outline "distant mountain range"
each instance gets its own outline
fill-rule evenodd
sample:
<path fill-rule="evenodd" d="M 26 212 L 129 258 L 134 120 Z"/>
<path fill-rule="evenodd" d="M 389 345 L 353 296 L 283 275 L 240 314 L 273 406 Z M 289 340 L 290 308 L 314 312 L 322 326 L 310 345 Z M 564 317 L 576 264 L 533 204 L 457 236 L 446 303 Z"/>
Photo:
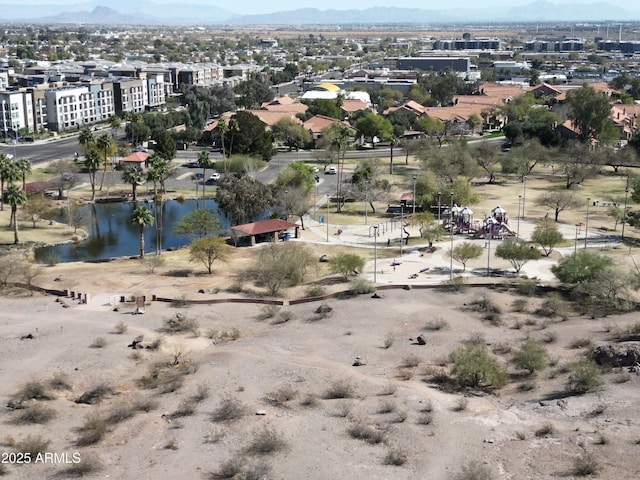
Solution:
<path fill-rule="evenodd" d="M 151 1 L 110 0 L 108 7 L 101 5 L 105 0 L 94 0 L 93 2 L 70 5 L 58 5 L 0 4 L 0 22 L 13 23 L 129 25 L 157 25 L 161 24 L 184 25 L 335 25 L 358 24 L 373 25 L 392 24 L 427 24 L 458 23 L 572 21 L 576 22 L 633 21 L 640 20 L 640 7 L 630 4 L 625 10 L 607 3 L 585 4 L 576 3 L 560 5 L 545 1 L 538 1 L 525 6 L 506 8 L 488 6 L 475 9 L 417 9 L 386 7 L 377 7 L 358 10 L 323 10 L 311 8 L 257 15 L 239 15 L 227 10 L 213 6 L 189 4 L 156 4 Z"/>

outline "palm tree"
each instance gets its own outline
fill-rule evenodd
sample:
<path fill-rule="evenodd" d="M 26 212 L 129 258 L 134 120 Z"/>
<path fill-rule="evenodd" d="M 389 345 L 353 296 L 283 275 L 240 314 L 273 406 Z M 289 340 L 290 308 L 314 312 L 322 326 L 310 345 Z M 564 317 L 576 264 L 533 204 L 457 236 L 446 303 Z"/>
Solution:
<path fill-rule="evenodd" d="M 206 210 L 206 204 L 205 189 L 206 181 L 205 177 L 207 168 L 211 168 L 212 164 L 209 154 L 205 149 L 199 152 L 197 160 L 200 166 L 203 170 L 203 186 L 202 190 L 204 207 Z"/>
<path fill-rule="evenodd" d="M 113 138 L 116 138 L 117 136 L 118 129 L 120 128 L 122 124 L 122 120 L 119 116 L 114 114 L 111 118 L 110 117 L 109 124 L 110 126 L 113 131 Z"/>
<path fill-rule="evenodd" d="M 137 201 L 137 186 L 143 183 L 145 178 L 144 174 L 138 166 L 134 165 L 130 165 L 124 170 L 122 178 L 125 182 L 132 185 L 133 202 L 136 203 Z"/>
<path fill-rule="evenodd" d="M 96 141 L 96 146 L 99 152 L 102 154 L 104 167 L 102 178 L 101 180 L 100 191 L 102 191 L 108 163 L 108 157 L 112 154 L 114 146 L 114 142 L 112 138 L 106 134 L 102 134 Z"/>
<path fill-rule="evenodd" d="M 153 224 L 154 219 L 151 213 L 145 206 L 141 205 L 137 205 L 134 209 L 131 216 L 130 221 L 132 225 L 137 225 L 139 228 L 139 234 L 140 256 L 141 259 L 144 258 L 145 243 L 144 238 L 144 232 L 145 228 Z"/>
<path fill-rule="evenodd" d="M 342 188 L 341 188 L 344 166 L 346 149 L 347 149 L 349 137 L 350 134 L 348 128 L 342 124 L 336 124 L 335 136 L 332 142 L 333 147 L 337 149 L 338 155 L 337 200 L 337 212 L 340 213 L 342 206 L 341 193 Z"/>
<path fill-rule="evenodd" d="M 31 162 L 27 159 L 23 157 L 17 160 L 16 164 L 22 178 L 22 190 L 26 191 L 26 175 L 31 174 L 32 169 Z"/>
<path fill-rule="evenodd" d="M 220 118 L 218 121 L 217 129 L 219 132 L 221 140 L 221 146 L 223 159 L 226 158 L 225 153 L 225 151 L 224 136 L 228 129 L 228 127 L 227 122 L 223 119 L 225 118 Z"/>
<path fill-rule="evenodd" d="M 96 173 L 100 166 L 100 154 L 96 148 L 92 148 L 85 153 L 85 159 L 84 164 L 88 171 L 92 190 L 92 194 L 91 201 L 95 201 L 96 179 Z"/>
<path fill-rule="evenodd" d="M 156 254 L 161 255 L 161 236 L 162 218 L 158 218 L 158 214 L 162 215 L 162 202 L 163 204 L 162 194 L 158 195 L 157 187 L 159 183 L 162 185 L 168 173 L 168 169 L 167 162 L 161 157 L 155 153 L 150 158 L 150 167 L 147 173 L 147 181 L 153 182 L 154 214 L 154 219 L 156 226 Z"/>
<path fill-rule="evenodd" d="M 5 183 L 8 185 L 20 179 L 20 172 L 18 168 L 16 163 L 12 161 L 4 154 L 0 154 L 0 211 L 4 211 L 4 196 L 5 188 L 4 190 Z"/>
<path fill-rule="evenodd" d="M 6 192 L 6 196 L 7 202 L 11 207 L 10 225 L 13 225 L 14 235 L 14 245 L 19 243 L 18 229 L 17 214 L 17 207 L 26 203 L 27 199 L 26 193 L 22 190 L 15 184 L 11 183 L 8 187 Z"/>
<path fill-rule="evenodd" d="M 232 154 L 233 141 L 234 133 L 239 131 L 239 127 L 237 119 L 236 119 L 234 115 L 229 121 L 227 130 L 231 133 L 230 145 L 229 146 L 228 157 L 230 158 Z M 225 162 L 225 167 L 227 164 L 227 162 Z M 226 170 L 226 166 L 225 169 L 225 173 L 227 173 Z"/>
<path fill-rule="evenodd" d="M 96 140 L 92 130 L 88 127 L 86 127 L 82 129 L 81 128 L 78 138 L 79 143 L 85 150 L 90 148 L 94 145 Z"/>

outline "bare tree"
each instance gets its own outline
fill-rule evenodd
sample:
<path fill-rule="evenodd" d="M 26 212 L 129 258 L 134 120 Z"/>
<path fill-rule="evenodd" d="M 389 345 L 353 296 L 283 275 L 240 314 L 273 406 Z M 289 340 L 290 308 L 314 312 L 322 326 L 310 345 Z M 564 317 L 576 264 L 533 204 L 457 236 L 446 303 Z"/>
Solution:
<path fill-rule="evenodd" d="M 572 209 L 582 205 L 583 202 L 572 192 L 565 190 L 560 191 L 552 191 L 544 193 L 535 200 L 536 205 L 546 207 L 554 211 L 554 219 L 557 223 L 559 214 L 563 211 Z"/>

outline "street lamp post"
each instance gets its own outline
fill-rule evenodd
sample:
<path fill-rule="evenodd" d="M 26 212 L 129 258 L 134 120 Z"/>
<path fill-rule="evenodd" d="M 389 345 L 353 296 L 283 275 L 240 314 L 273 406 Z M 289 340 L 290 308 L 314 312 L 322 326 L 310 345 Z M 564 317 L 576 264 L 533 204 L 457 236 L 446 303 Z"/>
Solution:
<path fill-rule="evenodd" d="M 586 213 L 585 232 L 585 241 L 584 246 L 585 244 L 585 249 L 587 248 L 588 236 L 588 232 L 589 212 L 589 206 L 591 199 L 590 197 L 587 197 L 587 206 Z"/>
<path fill-rule="evenodd" d="M 627 184 L 625 190 L 625 200 L 623 213 L 622 226 L 621 239 L 624 243 L 624 234 L 626 219 L 626 214 L 628 195 L 629 190 L 628 185 L 629 181 L 629 177 L 627 175 Z"/>
<path fill-rule="evenodd" d="M 524 219 L 525 214 L 525 210 L 526 190 L 526 185 L 527 175 L 523 176 L 523 186 L 522 205 L 522 216 Z"/>
<path fill-rule="evenodd" d="M 401 203 L 401 213 L 400 234 L 400 257 L 402 257 L 403 253 L 403 247 L 404 237 L 403 239 L 404 233 L 404 204 Z"/>
<path fill-rule="evenodd" d="M 453 278 L 453 233 L 454 229 L 453 220 L 453 204 L 454 192 L 450 192 L 450 226 L 449 224 L 450 229 L 450 280 L 454 279 Z"/>
<path fill-rule="evenodd" d="M 490 272 L 490 261 L 491 241 L 492 235 L 493 225 L 492 221 L 489 221 L 489 226 L 488 235 L 487 266 L 487 276 L 491 277 Z"/>
<path fill-rule="evenodd" d="M 327 204 L 326 223 L 326 241 L 329 242 L 329 199 L 329 195 L 327 195 Z"/>
<path fill-rule="evenodd" d="M 441 220 L 441 192 L 439 192 L 437 193 L 438 197 L 438 225 L 441 226 L 440 224 Z"/>
<path fill-rule="evenodd" d="M 577 253 L 577 241 L 579 228 L 579 224 L 576 224 L 575 226 L 575 230 L 574 249 L 574 257 Z"/>
<path fill-rule="evenodd" d="M 288 207 L 287 203 L 288 199 L 288 191 L 286 188 L 284 192 L 285 196 L 284 208 L 285 210 L 286 219 L 288 222 L 288 215 L 289 217 L 288 211 Z"/>
<path fill-rule="evenodd" d="M 374 285 L 377 281 L 377 243 L 378 227 L 377 225 L 373 227 L 374 231 L 374 281 Z"/>
<path fill-rule="evenodd" d="M 520 241 L 519 240 L 520 220 L 520 210 L 522 197 L 520 194 L 518 197 L 518 212 L 517 225 L 516 238 L 516 242 Z"/>
<path fill-rule="evenodd" d="M 416 193 L 416 183 L 417 175 L 413 175 L 413 207 L 412 209 L 413 221 L 415 221 L 416 201 L 416 197 L 415 199 Z"/>
<path fill-rule="evenodd" d="M 365 199 L 364 203 L 365 217 L 365 225 L 369 224 L 368 223 L 367 202 L 368 204 L 368 181 L 366 181 L 364 182 L 365 188 Z"/>

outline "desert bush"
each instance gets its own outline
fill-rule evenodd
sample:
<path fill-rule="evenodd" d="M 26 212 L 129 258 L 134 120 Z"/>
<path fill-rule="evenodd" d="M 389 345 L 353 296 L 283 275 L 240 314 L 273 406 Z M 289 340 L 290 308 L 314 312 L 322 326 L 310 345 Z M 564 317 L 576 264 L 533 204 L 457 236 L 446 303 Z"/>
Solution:
<path fill-rule="evenodd" d="M 83 425 L 77 429 L 79 435 L 75 443 L 76 446 L 84 446 L 93 445 L 101 441 L 104 436 L 107 432 L 107 424 L 105 420 L 96 414 L 92 414 L 87 416 Z"/>
<path fill-rule="evenodd" d="M 402 359 L 400 367 L 403 368 L 412 368 L 417 367 L 420 363 L 420 359 L 417 355 L 411 354 L 406 356 Z"/>
<path fill-rule="evenodd" d="M 384 340 L 383 341 L 383 345 L 385 349 L 389 349 L 393 344 L 395 340 L 395 336 L 392 332 L 388 332 L 385 336 Z"/>
<path fill-rule="evenodd" d="M 166 258 L 161 255 L 147 255 L 141 260 L 141 264 L 146 271 L 151 274 L 155 273 L 157 268 L 162 267 L 166 264 Z"/>
<path fill-rule="evenodd" d="M 577 476 L 585 476 L 592 475 L 596 474 L 599 469 L 599 465 L 592 453 L 586 453 L 576 458 L 573 463 L 573 474 Z"/>
<path fill-rule="evenodd" d="M 551 435 L 555 432 L 555 428 L 553 424 L 549 422 L 546 422 L 535 431 L 535 436 L 538 437 L 543 437 Z"/>
<path fill-rule="evenodd" d="M 243 470 L 244 465 L 241 459 L 237 458 L 234 458 L 227 460 L 220 465 L 217 470 L 210 475 L 210 480 L 227 479 L 237 479 L 241 478 L 241 474 Z"/>
<path fill-rule="evenodd" d="M 380 429 L 375 426 L 366 424 L 362 420 L 358 420 L 350 425 L 348 428 L 348 432 L 351 437 L 356 439 L 363 440 L 370 444 L 377 444 L 381 443 L 385 440 L 386 432 Z"/>
<path fill-rule="evenodd" d="M 272 391 L 267 393 L 263 398 L 264 401 L 271 405 L 277 406 L 281 406 L 287 402 L 296 398 L 298 393 L 297 390 L 293 389 L 290 385 L 282 385 Z"/>
<path fill-rule="evenodd" d="M 610 442 L 609 438 L 605 435 L 601 433 L 598 433 L 594 440 L 594 444 L 599 445 L 606 445 L 610 443 Z"/>
<path fill-rule="evenodd" d="M 526 439 L 527 437 L 526 433 L 522 431 L 516 431 L 516 437 L 517 439 L 522 441 Z"/>
<path fill-rule="evenodd" d="M 450 357 L 454 365 L 453 372 L 456 378 L 457 385 L 461 388 L 469 387 L 474 388 L 499 388 L 503 386 L 507 383 L 508 375 L 507 369 L 497 361 L 498 360 L 490 355 L 485 344 L 477 340 L 471 342 L 464 347 L 460 347 L 451 353 Z"/>
<path fill-rule="evenodd" d="M 211 328 L 207 329 L 206 334 L 207 338 L 212 339 L 214 344 L 222 343 L 230 341 L 234 341 L 241 337 L 240 331 L 234 327 L 228 330 L 222 330 Z"/>
<path fill-rule="evenodd" d="M 13 444 L 13 449 L 17 452 L 26 454 L 30 454 L 31 458 L 33 459 L 39 454 L 47 452 L 51 441 L 43 439 L 41 436 L 35 436 L 29 435 L 23 439 L 18 441 Z"/>
<path fill-rule="evenodd" d="M 98 338 L 94 339 L 93 343 L 89 345 L 89 348 L 101 348 L 105 347 L 107 343 L 105 338 L 103 337 L 96 337 Z"/>
<path fill-rule="evenodd" d="M 445 320 L 441 318 L 437 318 L 431 321 L 430 321 L 425 324 L 424 329 L 430 331 L 437 331 L 445 329 L 449 327 L 449 323 Z"/>
<path fill-rule="evenodd" d="M 460 471 L 454 476 L 454 480 L 490 480 L 493 478 L 493 474 L 488 466 L 478 461 L 472 461 L 462 466 Z"/>
<path fill-rule="evenodd" d="M 147 347 L 148 349 L 154 351 L 159 350 L 163 343 L 163 338 L 161 337 L 156 337 Z"/>
<path fill-rule="evenodd" d="M 402 466 L 407 462 L 408 458 L 408 454 L 403 450 L 397 447 L 388 448 L 384 458 L 384 465 Z"/>
<path fill-rule="evenodd" d="M 55 418 L 56 414 L 55 410 L 51 408 L 43 406 L 39 404 L 34 404 L 25 409 L 19 411 L 19 412 L 15 419 L 15 423 L 30 424 L 44 424 Z"/>
<path fill-rule="evenodd" d="M 521 329 L 523 325 L 521 321 L 518 319 L 514 321 L 511 328 L 515 330 L 519 330 Z"/>
<path fill-rule="evenodd" d="M 526 299 L 518 298 L 514 300 L 512 304 L 512 308 L 514 312 L 520 312 L 518 313 L 526 312 L 527 308 L 528 302 Z"/>
<path fill-rule="evenodd" d="M 461 292 L 466 290 L 467 286 L 464 277 L 457 275 L 452 278 L 444 281 L 442 283 L 449 291 L 456 292 Z"/>
<path fill-rule="evenodd" d="M 329 316 L 329 314 L 333 311 L 333 307 L 328 304 L 323 302 L 314 310 L 314 316 L 310 318 L 310 321 L 317 321 L 325 318 Z"/>
<path fill-rule="evenodd" d="M 544 370 L 548 365 L 548 354 L 546 350 L 538 340 L 528 339 L 515 354 L 514 358 L 514 362 L 517 368 L 526 370 L 532 375 L 534 372 Z"/>
<path fill-rule="evenodd" d="M 375 292 L 375 288 L 374 283 L 370 281 L 360 277 L 353 279 L 350 283 L 350 291 L 355 294 L 359 295 L 363 294 L 367 294 Z"/>
<path fill-rule="evenodd" d="M 547 332 L 542 336 L 542 340 L 543 342 L 548 344 L 555 343 L 557 339 L 557 334 L 554 332 Z"/>
<path fill-rule="evenodd" d="M 433 410 L 433 403 L 431 400 L 427 400 L 422 406 L 419 410 L 419 412 L 424 413 L 431 413 Z"/>
<path fill-rule="evenodd" d="M 356 390 L 354 385 L 351 381 L 347 380 L 337 380 L 333 381 L 325 392 L 324 397 L 326 399 L 336 399 L 351 398 L 355 396 Z"/>
<path fill-rule="evenodd" d="M 34 380 L 28 382 L 17 392 L 16 397 L 17 400 L 51 400 L 54 398 L 49 393 L 45 384 L 40 381 Z"/>
<path fill-rule="evenodd" d="M 394 402 L 386 400 L 386 401 L 381 402 L 378 407 L 376 412 L 379 414 L 385 414 L 393 412 L 396 408 L 396 404 Z"/>
<path fill-rule="evenodd" d="M 429 413 L 425 413 L 421 415 L 420 415 L 417 420 L 417 424 L 422 425 L 428 425 L 432 424 L 433 420 L 433 415 Z"/>
<path fill-rule="evenodd" d="M 576 349 L 579 349 L 589 347 L 593 344 L 592 343 L 591 339 L 584 337 L 576 339 L 570 343 L 570 348 Z"/>
<path fill-rule="evenodd" d="M 392 417 L 390 421 L 390 423 L 403 423 L 406 421 L 408 414 L 404 411 L 397 411 Z"/>
<path fill-rule="evenodd" d="M 154 410 L 158 408 L 159 404 L 156 400 L 150 398 L 144 397 L 139 397 L 134 399 L 131 403 L 131 407 L 137 411 L 144 412 L 149 412 Z"/>
<path fill-rule="evenodd" d="M 561 298 L 556 294 L 550 294 L 535 311 L 535 314 L 540 316 L 552 318 L 552 317 L 559 316 L 563 313 L 563 306 Z"/>
<path fill-rule="evenodd" d="M 309 393 L 304 396 L 300 402 L 300 405 L 306 407 L 314 407 L 318 405 L 318 400 L 316 396 L 312 394 Z"/>
<path fill-rule="evenodd" d="M 247 410 L 246 406 L 239 400 L 233 397 L 225 397 L 220 402 L 218 406 L 214 411 L 212 415 L 212 420 L 218 422 L 236 420 L 243 417 L 246 414 Z"/>
<path fill-rule="evenodd" d="M 452 408 L 453 411 L 463 411 L 467 409 L 468 405 L 468 399 L 465 397 L 458 397 L 453 407 Z"/>
<path fill-rule="evenodd" d="M 338 418 L 345 418 L 349 416 L 351 412 L 353 407 L 352 403 L 348 400 L 339 400 L 336 404 L 334 411 L 333 410 L 332 415 Z"/>
<path fill-rule="evenodd" d="M 538 288 L 536 280 L 526 280 L 518 283 L 516 287 L 517 292 L 522 295 L 530 297 L 536 294 L 537 288 Z"/>
<path fill-rule="evenodd" d="M 111 425 L 115 424 L 120 423 L 128 419 L 133 417 L 137 412 L 136 408 L 132 405 L 128 404 L 119 405 L 110 410 L 108 414 L 104 418 L 105 422 Z"/>
<path fill-rule="evenodd" d="M 575 394 L 583 394 L 592 390 L 601 385 L 602 381 L 600 369 L 596 363 L 588 360 L 584 360 L 573 365 L 570 372 L 567 387 L 568 391 Z"/>
<path fill-rule="evenodd" d="M 91 389 L 85 392 L 76 399 L 74 403 L 83 404 L 89 404 L 91 405 L 100 403 L 104 398 L 114 393 L 114 389 L 109 385 L 105 383 L 100 383 Z"/>
<path fill-rule="evenodd" d="M 207 399 L 209 397 L 210 393 L 210 389 L 208 385 L 203 385 L 201 384 L 197 386 L 197 388 L 196 393 L 190 397 L 192 401 L 196 403 L 200 403 Z"/>
<path fill-rule="evenodd" d="M 286 443 L 281 434 L 272 428 L 266 426 L 261 429 L 257 430 L 252 433 L 252 439 L 250 443 L 247 447 L 247 452 L 249 453 L 262 455 L 267 454 L 274 453 L 283 449 L 286 447 Z"/>
<path fill-rule="evenodd" d="M 404 381 L 408 381 L 414 378 L 414 373 L 411 369 L 403 368 L 398 368 L 397 378 Z"/>
<path fill-rule="evenodd" d="M 163 324 L 162 331 L 172 334 L 189 332 L 196 336 L 198 336 L 199 323 L 197 319 L 188 317 L 186 313 L 179 312 L 172 317 L 163 320 Z"/>
<path fill-rule="evenodd" d="M 280 311 L 276 317 L 272 320 L 271 324 L 275 325 L 289 322 L 290 320 L 294 318 L 294 313 L 290 310 L 280 310 Z"/>
<path fill-rule="evenodd" d="M 197 403 L 191 399 L 182 399 L 175 411 L 170 414 L 170 417 L 174 419 L 177 418 L 187 417 L 193 415 L 196 411 Z"/>
<path fill-rule="evenodd" d="M 72 387 L 66 374 L 62 372 L 56 372 L 53 376 L 48 382 L 48 387 L 54 390 L 70 390 Z"/>
<path fill-rule="evenodd" d="M 60 471 L 59 474 L 65 478 L 72 477 L 84 478 L 99 471 L 103 468 L 101 460 L 95 455 L 83 453 L 80 462 L 71 464 L 66 468 Z"/>
<path fill-rule="evenodd" d="M 176 439 L 174 438 L 169 438 L 163 447 L 164 449 L 169 450 L 177 450 L 179 449 L 179 445 Z"/>
<path fill-rule="evenodd" d="M 528 382 L 523 382 L 519 384 L 518 385 L 518 390 L 521 391 L 529 391 L 533 390 L 537 387 L 536 386 L 535 382 L 531 381 L 526 381 Z"/>
<path fill-rule="evenodd" d="M 498 343 L 492 346 L 492 352 L 497 355 L 505 355 L 511 352 L 512 348 L 508 343 Z"/>
<path fill-rule="evenodd" d="M 326 291 L 324 287 L 319 285 L 314 285 L 307 288 L 304 295 L 306 297 L 316 297 L 320 296 L 325 295 Z"/>
<path fill-rule="evenodd" d="M 277 315 L 280 309 L 277 305 L 264 305 L 261 309 L 260 313 L 256 317 L 257 320 L 262 321 L 273 318 Z"/>
<path fill-rule="evenodd" d="M 381 395 L 385 396 L 392 395 L 396 392 L 397 388 L 396 385 L 390 382 L 387 382 L 383 387 L 379 395 Z"/>
<path fill-rule="evenodd" d="M 113 333 L 118 334 L 122 334 L 126 333 L 128 329 L 128 325 L 124 322 L 120 321 L 114 326 Z"/>
<path fill-rule="evenodd" d="M 486 314 L 501 314 L 501 309 L 497 304 L 489 295 L 485 293 L 468 304 L 469 308 L 473 311 L 475 311 Z"/>

